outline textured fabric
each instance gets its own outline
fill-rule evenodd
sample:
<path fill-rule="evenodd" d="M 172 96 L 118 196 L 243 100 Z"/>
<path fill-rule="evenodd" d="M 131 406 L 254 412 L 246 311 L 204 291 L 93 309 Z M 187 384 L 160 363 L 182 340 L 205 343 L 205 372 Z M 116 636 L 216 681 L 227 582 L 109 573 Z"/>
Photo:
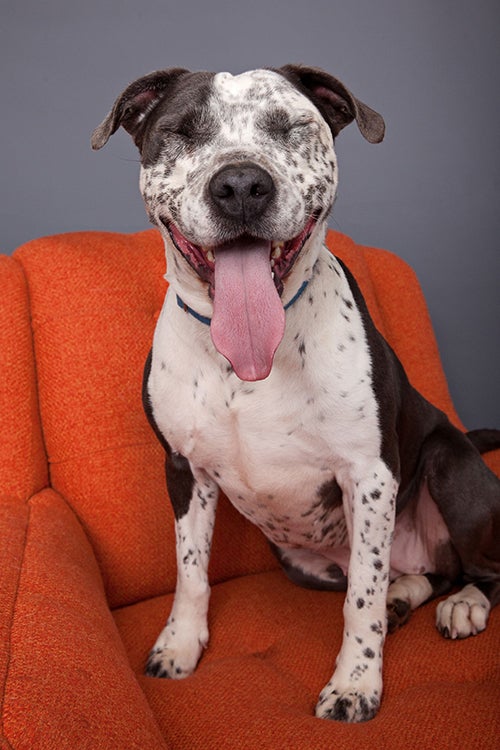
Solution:
<path fill-rule="evenodd" d="M 144 415 L 141 400 L 141 386 L 144 363 L 152 341 L 154 326 L 166 291 L 163 244 L 157 232 L 149 231 L 133 235 L 114 235 L 95 233 L 64 235 L 30 243 L 15 254 L 26 272 L 30 297 L 41 415 L 50 468 L 51 483 L 71 505 L 90 537 L 103 574 L 110 603 L 115 606 L 174 589 L 176 577 L 173 517 L 165 488 L 163 452 Z M 230 515 L 237 535 L 230 535 L 230 556 L 214 554 L 212 573 L 216 580 L 277 565 L 261 535 L 231 508 L 221 508 L 221 516 Z"/>
<path fill-rule="evenodd" d="M 252 748 L 264 750 L 315 749 L 358 750 L 362 748 L 436 748 L 474 748 L 497 750 L 500 733 L 500 663 L 498 654 L 499 612 L 493 613 L 489 629 L 478 637 L 451 642 L 441 638 L 434 626 L 435 601 L 414 613 L 408 625 L 387 638 L 384 654 L 384 696 L 378 717 L 363 725 L 349 726 L 313 718 L 317 696 L 331 676 L 342 635 L 342 593 L 309 591 L 292 585 L 279 570 L 225 582 L 213 587 L 210 604 L 210 642 L 193 677 L 179 682 L 142 677 L 145 655 L 144 644 L 153 642 L 172 604 L 172 595 L 151 600 L 114 613 L 132 665 L 156 715 L 167 740 L 178 750 Z"/>
<path fill-rule="evenodd" d="M 21 267 L 10 257 L 0 256 L 0 309 L 2 317 L 0 327 L 0 494 L 25 499 L 47 484 L 47 468 L 38 411 L 38 405 L 29 304 L 25 280 Z"/>
<path fill-rule="evenodd" d="M 306 591 L 292 585 L 279 570 L 263 536 L 222 499 L 218 510 L 210 571 L 213 588 L 210 612 L 211 640 L 195 675 L 182 682 L 157 680 L 142 676 L 147 653 L 169 613 L 176 577 L 173 515 L 165 488 L 163 453 L 144 416 L 141 403 L 142 370 L 165 291 L 163 246 L 157 231 L 134 234 L 78 233 L 36 240 L 19 249 L 13 258 L 0 258 L 0 535 L 0 695 L 4 746 L 20 750 L 205 748 L 305 748 L 415 747 L 497 749 L 499 732 L 499 610 L 493 611 L 487 632 L 463 642 L 444 641 L 434 629 L 434 602 L 415 613 L 409 625 L 388 639 L 385 654 L 385 695 L 379 717 L 363 726 L 345 726 L 312 718 L 318 693 L 331 675 L 342 632 L 342 594 Z M 327 242 L 357 277 L 376 323 L 397 352 L 415 386 L 460 425 L 449 396 L 425 303 L 412 270 L 389 252 L 356 246 L 348 237 L 331 231 Z M 487 456 L 488 463 L 500 473 L 500 451 Z"/>
<path fill-rule="evenodd" d="M 64 501 L 52 490 L 48 489 L 31 498 L 27 505 L 2 504 L 1 508 L 3 517 L 2 534 L 11 533 L 2 539 L 9 549 L 10 565 L 9 578 L 14 584 L 7 599 L 2 598 L 2 616 L 11 628 L 7 636 L 8 654 L 3 685 L 2 722 L 5 737 L 16 750 L 60 750 L 115 749 L 126 750 L 163 749 L 167 747 L 132 672 L 106 602 L 98 567 L 82 528 Z"/>

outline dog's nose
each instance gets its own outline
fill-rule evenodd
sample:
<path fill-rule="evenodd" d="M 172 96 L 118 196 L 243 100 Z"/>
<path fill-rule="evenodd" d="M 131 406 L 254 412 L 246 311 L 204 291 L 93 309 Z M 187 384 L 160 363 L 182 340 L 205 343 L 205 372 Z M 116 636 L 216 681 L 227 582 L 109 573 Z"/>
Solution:
<path fill-rule="evenodd" d="M 211 179 L 209 183 L 209 192 L 213 202 L 224 216 L 244 222 L 258 218 L 265 210 L 274 196 L 275 186 L 271 175 L 261 167 L 251 163 L 229 164 L 219 170 Z"/>

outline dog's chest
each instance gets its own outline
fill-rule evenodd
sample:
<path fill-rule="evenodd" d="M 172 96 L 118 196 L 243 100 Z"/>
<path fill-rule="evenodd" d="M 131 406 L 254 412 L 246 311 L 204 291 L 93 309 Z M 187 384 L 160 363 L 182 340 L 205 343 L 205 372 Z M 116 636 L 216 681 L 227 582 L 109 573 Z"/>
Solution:
<path fill-rule="evenodd" d="M 204 470 L 221 488 L 238 510 L 260 527 L 276 544 L 317 547 L 345 542 L 346 530 L 339 485 L 346 491 L 361 471 L 359 463 L 378 452 L 380 443 L 376 405 L 371 383 L 371 363 L 360 316 L 346 282 L 328 258 L 320 262 L 325 266 L 296 305 L 287 312 L 287 331 L 276 355 L 272 372 L 266 380 L 254 383 L 240 381 L 211 345 L 208 328 L 202 329 L 199 323 L 170 304 L 160 320 L 153 349 L 153 362 L 149 388 L 154 417 L 173 450 L 187 457 L 194 468 Z"/>

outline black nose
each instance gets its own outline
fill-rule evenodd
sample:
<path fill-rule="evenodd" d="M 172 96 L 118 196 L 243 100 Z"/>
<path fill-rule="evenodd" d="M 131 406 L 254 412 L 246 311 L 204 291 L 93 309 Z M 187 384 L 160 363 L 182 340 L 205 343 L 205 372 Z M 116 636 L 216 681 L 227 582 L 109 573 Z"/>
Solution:
<path fill-rule="evenodd" d="M 220 212 L 226 217 L 243 222 L 258 218 L 265 211 L 272 199 L 275 191 L 275 186 L 271 175 L 259 166 L 251 163 L 230 164 L 219 170 L 209 181 L 209 193 L 213 202 Z"/>

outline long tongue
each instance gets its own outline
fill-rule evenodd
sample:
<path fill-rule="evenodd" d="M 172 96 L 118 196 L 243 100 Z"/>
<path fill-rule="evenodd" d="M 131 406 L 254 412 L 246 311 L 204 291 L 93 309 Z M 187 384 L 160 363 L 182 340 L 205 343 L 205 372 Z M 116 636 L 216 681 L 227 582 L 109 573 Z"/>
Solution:
<path fill-rule="evenodd" d="M 285 313 L 271 274 L 270 258 L 271 244 L 262 240 L 245 240 L 233 245 L 226 245 L 215 249 L 215 272 L 214 309 L 211 325 L 211 336 L 216 349 L 229 360 L 240 380 L 254 381 L 266 378 L 270 373 L 275 352 L 284 335 L 285 325 Z"/>

